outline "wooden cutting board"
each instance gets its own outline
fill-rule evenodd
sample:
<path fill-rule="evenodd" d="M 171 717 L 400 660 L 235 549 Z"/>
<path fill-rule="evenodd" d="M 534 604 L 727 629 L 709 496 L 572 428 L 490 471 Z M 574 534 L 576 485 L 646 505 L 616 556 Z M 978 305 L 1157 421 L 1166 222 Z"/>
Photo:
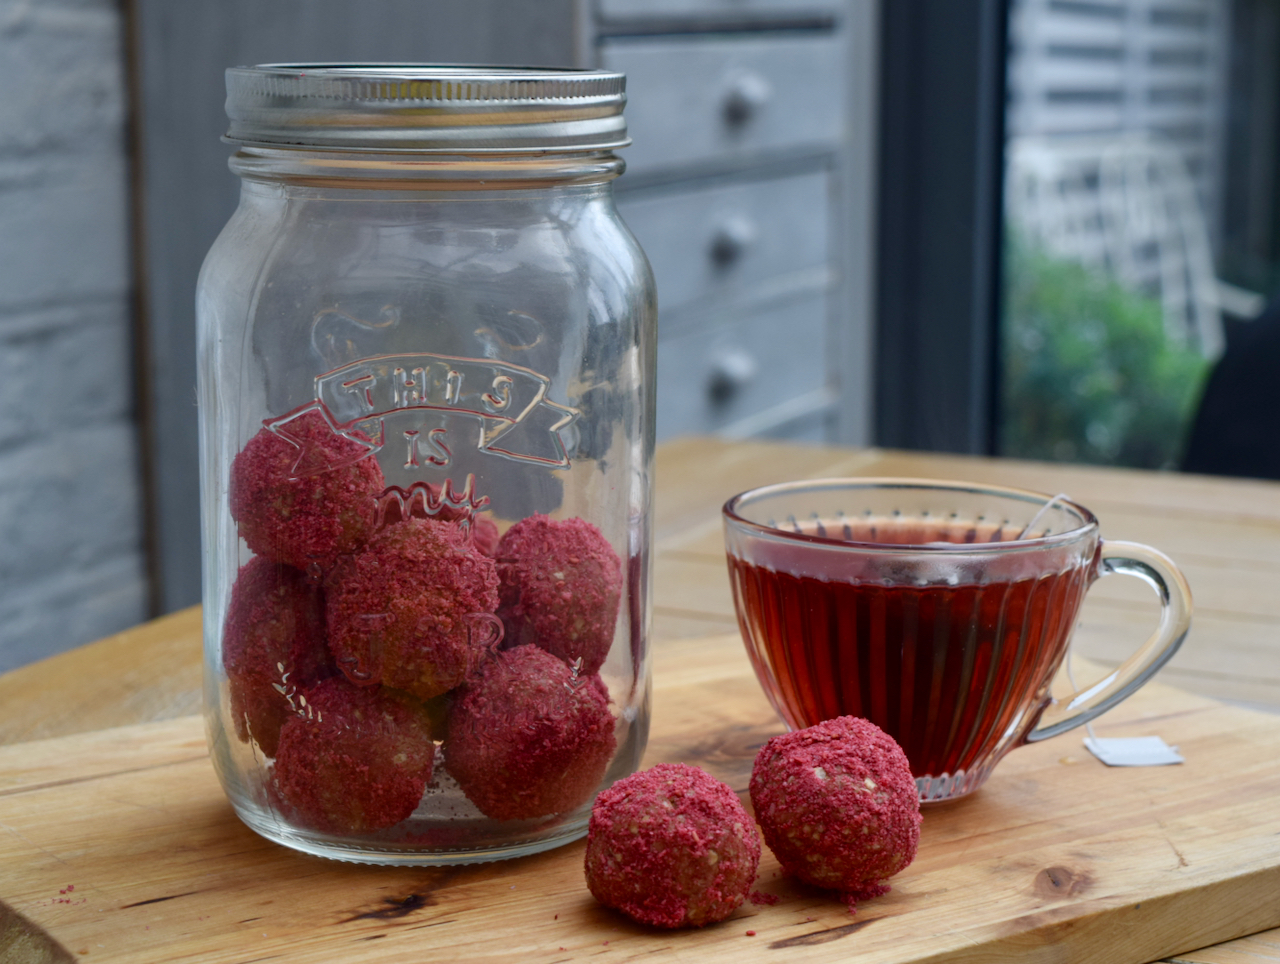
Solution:
<path fill-rule="evenodd" d="M 926 811 L 919 856 L 884 897 L 861 904 L 855 917 L 830 897 L 785 878 L 766 849 L 758 887 L 780 899 L 776 906 L 745 904 L 729 921 L 698 931 L 657 933 L 596 905 L 582 883 L 582 843 L 507 863 L 436 869 L 376 868 L 331 862 L 294 853 L 259 838 L 240 824 L 221 794 L 205 751 L 202 722 L 196 717 L 0 747 L 0 961 L 173 962 L 350 962 L 627 960 L 929 962 L 1147 961 L 1280 925 L 1280 720 L 1152 684 L 1107 717 L 1098 735 L 1158 735 L 1183 750 L 1184 766 L 1109 770 L 1082 749 L 1079 732 L 1013 752 L 976 796 Z M 744 791 L 756 747 L 782 728 L 758 689 L 736 636 L 663 645 L 655 656 L 655 713 L 648 762 L 694 761 Z"/>

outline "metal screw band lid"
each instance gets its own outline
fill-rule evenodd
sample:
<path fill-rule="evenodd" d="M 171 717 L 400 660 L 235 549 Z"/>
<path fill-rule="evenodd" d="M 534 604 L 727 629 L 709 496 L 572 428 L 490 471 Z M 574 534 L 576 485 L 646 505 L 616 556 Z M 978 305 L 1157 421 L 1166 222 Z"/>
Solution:
<path fill-rule="evenodd" d="M 352 151 L 401 151 L 443 153 L 575 152 L 616 149 L 630 143 L 624 119 L 625 77 L 620 73 L 600 70 L 341 63 L 335 64 L 271 64 L 227 69 L 228 141 L 249 145 Z"/>

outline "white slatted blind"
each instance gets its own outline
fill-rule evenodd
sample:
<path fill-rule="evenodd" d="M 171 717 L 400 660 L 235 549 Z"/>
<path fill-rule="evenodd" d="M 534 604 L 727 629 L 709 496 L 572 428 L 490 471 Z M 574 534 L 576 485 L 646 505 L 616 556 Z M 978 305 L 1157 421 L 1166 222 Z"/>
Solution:
<path fill-rule="evenodd" d="M 1229 0 L 1013 0 L 1010 35 L 1008 132 L 1011 138 L 1027 135 L 1092 135 L 1149 132 L 1165 137 L 1180 153 L 1195 184 L 1207 219 L 1211 237 L 1216 238 L 1220 207 L 1223 129 L 1226 113 L 1226 61 L 1229 26 Z"/>

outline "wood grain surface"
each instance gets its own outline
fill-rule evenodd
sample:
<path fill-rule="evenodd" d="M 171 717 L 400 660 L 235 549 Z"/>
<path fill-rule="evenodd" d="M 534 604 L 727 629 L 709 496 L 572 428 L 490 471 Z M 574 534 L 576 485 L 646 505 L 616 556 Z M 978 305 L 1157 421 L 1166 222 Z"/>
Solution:
<path fill-rule="evenodd" d="M 1191 636 L 1160 679 L 1187 690 L 1252 708 L 1280 710 L 1280 596 L 1271 589 L 1280 568 L 1280 484 L 930 454 L 684 438 L 658 448 L 655 525 L 655 651 L 701 652 L 699 643 L 676 641 L 736 632 L 721 545 L 719 508 L 730 494 L 761 484 L 795 478 L 849 475 L 893 475 L 985 481 L 1069 495 L 1097 512 L 1106 538 L 1142 541 L 1168 552 L 1186 572 L 1197 604 Z M 0 676 L 0 745 L 176 718 L 198 711 L 200 703 L 200 613 L 191 609 L 52 659 Z M 1092 589 L 1075 636 L 1074 650 L 1105 666 L 1117 665 L 1150 628 L 1156 610 L 1147 590 L 1132 580 L 1106 579 Z M 1280 930 L 1197 950 L 1181 950 L 1176 960 L 1204 964 L 1275 964 L 1280 958 Z M 0 904 L 0 962 L 60 959 L 33 956 L 31 936 Z M 727 738 L 714 720 L 683 759 L 731 758 L 715 744 Z M 1244 913 L 1260 904 L 1280 904 L 1275 886 L 1239 894 Z M 1093 766 L 1073 734 L 1047 744 L 1056 752 Z M 996 774 L 1001 778 L 1040 747 L 1016 752 Z M 658 710 L 656 733 L 669 713 L 675 725 L 679 702 Z M 1136 703 L 1105 716 L 1108 727 Z M 7 758 L 0 760 L 0 775 L 9 775 Z M 230 823 L 249 843 L 257 839 Z M 67 773 L 66 760 L 52 765 Z"/>
<path fill-rule="evenodd" d="M 199 712 L 201 707 L 202 635 L 200 607 L 194 607 L 147 623 L 61 655 L 0 675 L 0 744 L 26 741 L 135 723 L 164 720 Z"/>
<path fill-rule="evenodd" d="M 919 856 L 884 898 L 863 903 L 852 918 L 842 904 L 781 874 L 766 850 L 758 887 L 780 900 L 776 906 L 745 905 L 727 922 L 695 932 L 654 932 L 595 904 L 582 881 L 582 843 L 518 861 L 440 869 L 377 868 L 321 861 L 273 845 L 244 828 L 231 812 L 207 760 L 202 721 L 195 716 L 0 748 L 0 866 L 6 867 L 0 897 L 78 959 L 107 962 L 366 961 L 530 961 L 672 959 L 736 962 L 744 955 L 805 962 L 1027 962 L 1073 960 L 1136 964 L 1280 924 L 1280 903 L 1253 895 L 1280 892 L 1280 837 L 1275 833 L 1274 801 L 1280 793 L 1280 731 L 1268 716 L 1153 685 L 1112 714 L 1101 735 L 1160 734 L 1188 758 L 1180 767 L 1109 770 L 1068 737 L 1014 751 L 985 787 L 970 799 L 927 809 Z M 757 746 L 782 728 L 757 687 L 737 637 L 718 637 L 657 647 L 653 736 L 646 762 L 693 761 L 743 792 Z"/>

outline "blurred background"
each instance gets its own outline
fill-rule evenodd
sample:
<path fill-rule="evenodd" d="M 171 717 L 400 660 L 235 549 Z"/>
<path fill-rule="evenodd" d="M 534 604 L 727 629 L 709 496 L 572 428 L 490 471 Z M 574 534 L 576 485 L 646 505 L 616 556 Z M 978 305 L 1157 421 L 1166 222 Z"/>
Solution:
<path fill-rule="evenodd" d="M 422 61 L 607 67 L 628 73 L 629 171 L 617 184 L 620 209 L 652 259 L 660 291 L 658 438 L 713 433 L 1276 477 L 1280 471 L 1266 433 L 1280 340 L 1266 305 L 1280 278 L 1280 0 L 361 0 L 204 0 L 0 0 L 0 447 L 0 672 L 199 601 L 193 290 L 200 261 L 235 205 L 239 184 L 226 168 L 223 68 L 277 61 Z"/>

